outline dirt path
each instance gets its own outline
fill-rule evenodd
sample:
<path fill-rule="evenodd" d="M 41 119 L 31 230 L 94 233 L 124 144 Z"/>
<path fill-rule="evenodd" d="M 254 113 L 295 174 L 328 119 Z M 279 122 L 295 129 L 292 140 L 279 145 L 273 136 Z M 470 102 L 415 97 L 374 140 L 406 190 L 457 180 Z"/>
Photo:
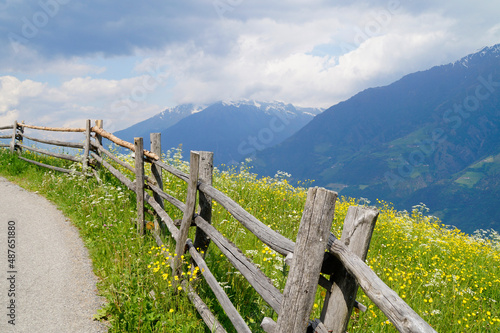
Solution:
<path fill-rule="evenodd" d="M 92 271 L 91 261 L 76 228 L 46 199 L 34 193 L 29 192 L 0 177 L 0 332 L 46 333 L 107 332 L 106 326 L 91 319 L 104 301 L 96 295 L 96 278 Z M 14 247 L 15 238 L 15 246 L 9 255 L 9 246 Z"/>

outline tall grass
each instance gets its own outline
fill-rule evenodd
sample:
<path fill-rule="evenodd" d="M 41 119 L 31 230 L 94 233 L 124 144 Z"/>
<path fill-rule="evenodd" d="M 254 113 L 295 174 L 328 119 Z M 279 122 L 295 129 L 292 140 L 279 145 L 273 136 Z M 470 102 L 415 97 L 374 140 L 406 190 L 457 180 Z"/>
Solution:
<path fill-rule="evenodd" d="M 165 237 L 166 249 L 158 248 L 150 236 L 140 237 L 135 233 L 135 196 L 105 171 L 99 173 L 104 182 L 101 186 L 92 178 L 84 178 L 47 171 L 21 161 L 9 154 L 0 153 L 0 173 L 28 188 L 44 195 L 56 203 L 78 228 L 92 256 L 95 272 L 100 277 L 99 290 L 107 299 L 107 305 L 99 312 L 98 317 L 111 323 L 111 332 L 209 332 L 183 293 L 173 287 L 175 279 L 188 278 L 219 319 L 231 332 L 232 326 L 203 280 L 189 277 L 189 259 L 186 254 L 184 276 L 174 277 L 162 253 L 171 253 L 175 247 L 172 238 Z M 496 332 L 500 330 L 500 241 L 496 232 L 480 233 L 472 236 L 444 227 L 437 218 L 426 215 L 425 205 L 416 206 L 412 212 L 398 212 L 388 203 L 381 201 L 377 203 L 380 212 L 367 260 L 372 269 L 416 311 L 439 332 Z M 259 178 L 246 167 L 242 166 L 214 171 L 214 186 L 235 200 L 260 220 L 290 239 L 295 240 L 306 197 L 306 183 L 301 187 L 290 186 L 285 173 L 278 173 L 275 177 Z M 240 224 L 218 204 L 213 205 L 213 224 L 259 266 L 280 290 L 284 288 L 288 271 L 281 255 L 268 248 Z M 259 325 L 264 316 L 277 316 L 212 244 L 205 260 L 253 331 L 261 332 Z M 357 299 L 368 307 L 366 314 L 354 311 L 348 332 L 396 332 L 380 310 L 360 291 Z M 340 237 L 344 218 L 350 205 L 361 204 L 358 199 L 342 198 L 337 202 L 332 232 Z M 165 191 L 183 200 L 186 194 L 186 183 L 164 172 Z M 178 168 L 187 171 L 188 167 L 176 150 L 163 158 Z M 324 291 L 319 287 L 312 317 L 319 318 Z M 183 217 L 181 212 L 167 204 L 167 211 L 174 219 Z M 122 160 L 132 161 L 123 155 Z"/>

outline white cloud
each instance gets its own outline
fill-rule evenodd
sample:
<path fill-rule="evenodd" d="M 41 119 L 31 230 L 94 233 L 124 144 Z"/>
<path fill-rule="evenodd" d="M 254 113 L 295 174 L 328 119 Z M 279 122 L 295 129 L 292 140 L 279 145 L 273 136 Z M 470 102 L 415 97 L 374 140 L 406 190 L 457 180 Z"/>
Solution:
<path fill-rule="evenodd" d="M 364 17 L 348 8 L 343 12 L 342 19 L 360 22 L 358 27 L 352 27 L 352 34 L 346 34 L 338 20 L 313 20 L 294 25 L 288 22 L 278 22 L 270 19 L 252 20 L 245 23 L 226 23 L 243 31 L 226 54 L 209 54 L 193 43 L 180 44 L 169 48 L 163 55 L 156 55 L 158 61 L 168 66 L 170 75 L 175 79 L 174 98 L 177 103 L 191 102 L 204 103 L 222 99 L 246 98 L 271 100 L 276 99 L 298 104 L 327 107 L 350 97 L 355 93 L 368 87 L 388 84 L 406 74 L 455 60 L 467 53 L 463 48 L 470 43 L 458 44 L 452 28 L 457 24 L 455 20 L 446 18 L 434 13 L 412 16 L 402 12 L 392 16 L 385 16 L 385 21 L 375 19 L 378 15 L 383 16 L 379 10 L 368 11 Z M 337 55 L 319 55 L 314 52 L 315 46 L 342 40 L 345 45 L 350 44 L 351 49 Z M 372 22 L 381 22 L 378 27 Z"/>
<path fill-rule="evenodd" d="M 217 100 L 240 99 L 280 100 L 306 106 L 328 107 L 368 87 L 388 84 L 406 74 L 455 60 L 484 46 L 500 42 L 499 5 L 490 1 L 413 1 L 391 0 L 342 2 L 293 0 L 278 2 L 220 0 L 231 7 L 220 18 L 211 1 L 194 5 L 190 3 L 164 3 L 153 8 L 129 1 L 117 7 L 115 2 L 68 3 L 26 44 L 16 45 L 18 53 L 14 52 L 10 43 L 3 44 L 4 53 L 0 57 L 0 122 L 18 117 L 61 124 L 77 123 L 87 118 L 103 118 L 110 129 L 124 128 L 176 103 L 204 103 Z M 23 6 L 10 6 L 0 29 L 0 44 L 11 31 L 21 33 L 20 18 L 41 10 L 39 6 L 21 1 Z M 108 66 L 114 61 L 120 65 Z"/>
<path fill-rule="evenodd" d="M 108 130 L 114 130 L 125 127 L 131 122 L 136 122 L 161 111 L 161 107 L 150 103 L 145 99 L 134 99 L 134 91 L 146 87 L 143 82 L 148 82 L 148 76 L 142 76 L 120 80 L 93 79 L 89 77 L 71 79 L 58 86 L 50 86 L 45 83 L 28 80 L 23 81 L 11 76 L 0 77 L 0 123 L 10 123 L 16 119 L 47 126 L 74 126 L 79 123 L 78 127 L 82 127 L 85 119 L 105 119 Z M 127 98 L 133 106 L 129 108 L 120 107 L 119 103 Z"/>
<path fill-rule="evenodd" d="M 38 82 L 35 82 L 31 80 L 20 81 L 20 80 L 12 76 L 7 76 L 3 77 L 0 77 L 0 113 L 2 116 L 10 111 L 19 105 L 21 99 L 29 97 L 34 97 L 40 94 L 44 89 L 44 85 Z"/>

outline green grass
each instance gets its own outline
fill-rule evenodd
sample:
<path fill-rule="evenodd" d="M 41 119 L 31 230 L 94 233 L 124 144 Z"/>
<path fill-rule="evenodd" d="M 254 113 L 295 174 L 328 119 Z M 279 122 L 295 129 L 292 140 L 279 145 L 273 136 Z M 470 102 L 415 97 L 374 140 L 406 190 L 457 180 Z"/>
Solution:
<path fill-rule="evenodd" d="M 135 233 L 135 196 L 106 172 L 99 173 L 105 184 L 99 186 L 93 178 L 83 178 L 50 172 L 19 160 L 3 151 L 0 155 L 0 174 L 33 191 L 37 191 L 54 202 L 77 226 L 93 260 L 95 273 L 100 278 L 99 291 L 109 302 L 97 315 L 110 323 L 112 332 L 208 332 L 194 308 L 183 293 L 172 288 L 175 277 L 150 236 L 140 237 Z M 483 233 L 474 237 L 443 227 L 437 218 L 426 216 L 424 206 L 415 207 L 412 213 L 398 212 L 385 202 L 377 202 L 380 212 L 368 255 L 367 262 L 378 275 L 406 301 L 409 305 L 439 332 L 497 332 L 500 328 L 500 295 L 498 288 L 500 281 L 500 248 L 498 233 Z M 214 170 L 214 186 L 232 198 L 260 220 L 290 239 L 295 240 L 306 198 L 306 187 L 292 187 L 283 174 L 275 178 L 256 178 L 245 166 L 224 171 Z M 253 331 L 262 332 L 259 325 L 264 316 L 276 317 L 273 311 L 258 295 L 212 244 L 207 253 L 207 263 Z M 213 224 L 259 266 L 270 277 L 277 288 L 283 290 L 288 275 L 282 256 L 269 249 L 243 227 L 219 205 L 213 204 Z M 396 332 L 386 318 L 360 290 L 357 298 L 370 309 L 365 313 L 353 312 L 349 332 Z M 197 279 L 191 283 L 228 330 L 234 330 L 204 282 Z M 342 198 L 337 202 L 332 231 L 340 237 L 344 218 L 349 206 L 359 203 L 354 199 Z M 186 183 L 164 173 L 165 191 L 184 201 L 186 191 Z M 180 158 L 178 153 L 164 157 L 168 162 L 185 171 L 189 168 Z M 318 287 L 313 318 L 319 318 L 324 291 Z M 167 211 L 174 219 L 183 217 L 181 212 L 167 204 Z M 166 236 L 165 242 L 170 254 L 176 245 Z M 186 271 L 189 260 L 186 256 Z"/>
<path fill-rule="evenodd" d="M 386 145 L 392 145 L 398 147 L 403 147 L 402 150 L 409 146 L 413 146 L 417 147 L 417 142 L 432 138 L 432 125 L 428 125 L 415 131 L 410 133 L 404 137 L 391 141 Z"/>
<path fill-rule="evenodd" d="M 483 173 L 479 172 L 474 172 L 468 171 L 460 177 L 454 181 L 457 183 L 466 186 L 469 188 L 471 188 L 485 176 Z"/>

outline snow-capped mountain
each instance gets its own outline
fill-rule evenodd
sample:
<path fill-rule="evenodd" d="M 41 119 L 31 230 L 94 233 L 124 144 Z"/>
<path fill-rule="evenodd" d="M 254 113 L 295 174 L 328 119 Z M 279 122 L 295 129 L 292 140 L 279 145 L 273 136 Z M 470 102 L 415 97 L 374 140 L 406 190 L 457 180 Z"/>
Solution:
<path fill-rule="evenodd" d="M 182 119 L 190 115 L 201 111 L 206 108 L 206 105 L 186 104 L 182 104 L 174 107 L 170 107 L 150 118 L 114 133 L 118 137 L 129 142 L 133 142 L 134 137 L 144 137 L 145 144 L 149 144 L 149 134 L 152 133 L 159 132 L 174 125 Z"/>
<path fill-rule="evenodd" d="M 291 104 L 287 104 L 283 102 L 279 101 L 267 102 L 259 102 L 259 101 L 243 99 L 244 100 L 232 101 L 221 101 L 223 106 L 232 106 L 236 108 L 239 108 L 243 106 L 252 106 L 257 108 L 269 115 L 274 114 L 278 112 L 284 114 L 301 114 L 308 113 L 314 116 L 320 113 L 325 109 L 321 108 L 308 108 L 295 106 Z"/>
<path fill-rule="evenodd" d="M 144 137 L 145 148 L 149 150 L 149 133 L 162 132 L 162 146 L 164 151 L 182 145 L 186 158 L 190 150 L 200 150 L 213 151 L 215 155 L 215 164 L 230 164 L 239 162 L 259 151 L 279 143 L 307 124 L 317 114 L 321 113 L 324 109 L 299 107 L 281 102 L 262 102 L 251 100 L 240 100 L 238 101 L 220 101 L 207 106 L 200 105 L 186 104 L 167 109 L 151 118 L 114 134 L 120 138 L 130 142 L 136 137 Z"/>
<path fill-rule="evenodd" d="M 467 68 L 469 67 L 470 63 L 475 62 L 481 61 L 484 57 L 493 58 L 500 58 L 500 44 L 496 44 L 496 45 L 489 47 L 485 47 L 475 53 L 466 56 L 455 62 L 454 65 L 458 64 L 463 66 Z"/>

